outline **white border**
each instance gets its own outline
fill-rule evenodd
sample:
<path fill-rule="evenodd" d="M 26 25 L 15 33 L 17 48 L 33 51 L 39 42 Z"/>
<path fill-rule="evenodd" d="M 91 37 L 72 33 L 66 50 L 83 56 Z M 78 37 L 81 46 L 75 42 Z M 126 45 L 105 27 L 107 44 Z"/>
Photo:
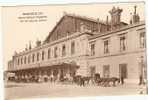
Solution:
<path fill-rule="evenodd" d="M 146 29 L 147 31 L 148 26 L 148 18 L 147 20 L 148 14 L 148 1 L 146 0 L 117 0 L 116 1 L 108 0 L 99 1 L 97 0 L 69 0 L 71 1 L 67 0 L 1 0 L 0 2 L 0 6 L 10 6 L 23 5 L 33 5 L 50 4 L 68 4 L 72 3 L 75 4 L 79 3 L 77 4 L 84 3 L 104 3 L 108 2 L 106 3 L 115 2 L 131 2 L 144 1 L 145 3 L 145 13 L 146 19 L 145 17 L 146 21 Z M 77 99 L 78 100 L 97 100 L 95 99 L 104 100 L 108 99 L 113 100 L 123 100 L 127 99 L 142 100 L 148 100 L 148 95 L 146 96 L 138 96 L 135 95 L 131 96 L 107 96 L 91 97 L 87 97 L 71 98 L 56 98 L 53 100 L 57 100 L 61 99 L 63 100 L 67 99 L 66 100 L 72 99 L 71 100 Z M 4 92 L 3 75 L 3 36 L 2 32 L 1 17 L 1 7 L 0 8 L 0 100 L 4 100 Z M 31 100 L 41 100 L 41 98 L 36 98 L 34 99 L 28 99 Z M 48 99 L 46 98 L 42 98 L 42 100 L 49 100 L 49 97 Z M 146 32 L 147 34 L 146 33 L 146 38 L 148 39 L 148 35 L 147 35 L 148 33 Z M 148 41 L 147 42 L 147 50 L 148 48 Z M 25 99 L 20 99 L 23 100 L 27 100 Z M 148 60 L 147 61 L 148 63 Z M 147 72 L 148 74 L 148 71 Z"/>

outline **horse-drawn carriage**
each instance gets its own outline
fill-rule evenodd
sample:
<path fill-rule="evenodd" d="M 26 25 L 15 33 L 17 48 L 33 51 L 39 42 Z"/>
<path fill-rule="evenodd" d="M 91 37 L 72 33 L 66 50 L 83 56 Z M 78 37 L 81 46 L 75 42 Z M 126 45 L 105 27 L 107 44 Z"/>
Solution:
<path fill-rule="evenodd" d="M 82 76 L 80 75 L 74 76 L 73 81 L 75 83 L 78 85 L 83 86 L 90 84 L 90 83 L 93 84 L 100 86 L 106 86 L 104 87 L 111 86 L 116 86 L 119 82 L 120 84 L 120 79 L 116 77 L 105 78 L 101 78 L 100 75 L 101 74 L 95 74 L 94 77 L 86 76 Z"/>

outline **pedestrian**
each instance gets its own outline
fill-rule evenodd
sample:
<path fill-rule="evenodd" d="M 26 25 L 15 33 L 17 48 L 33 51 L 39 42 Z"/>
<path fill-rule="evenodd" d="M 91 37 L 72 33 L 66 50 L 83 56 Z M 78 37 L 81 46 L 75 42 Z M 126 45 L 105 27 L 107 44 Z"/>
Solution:
<path fill-rule="evenodd" d="M 142 83 L 143 78 L 142 75 L 140 75 L 139 80 L 139 85 L 143 84 Z"/>
<path fill-rule="evenodd" d="M 81 86 L 85 87 L 83 86 L 85 86 L 85 81 L 84 77 L 81 77 Z"/>
<path fill-rule="evenodd" d="M 121 83 L 123 86 L 124 82 L 124 78 L 125 77 L 121 76 Z"/>

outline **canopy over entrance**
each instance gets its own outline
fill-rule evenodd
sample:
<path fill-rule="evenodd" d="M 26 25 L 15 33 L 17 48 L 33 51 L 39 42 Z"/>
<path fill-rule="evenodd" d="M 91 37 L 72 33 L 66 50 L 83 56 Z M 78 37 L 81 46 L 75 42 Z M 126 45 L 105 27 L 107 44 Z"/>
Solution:
<path fill-rule="evenodd" d="M 48 70 L 52 69 L 50 70 L 55 69 L 77 69 L 81 66 L 76 65 L 76 63 L 71 63 L 73 62 L 69 63 L 60 63 L 53 65 L 47 66 L 43 66 L 31 68 L 22 69 L 11 71 L 8 72 L 24 72 L 28 71 L 41 70 Z"/>

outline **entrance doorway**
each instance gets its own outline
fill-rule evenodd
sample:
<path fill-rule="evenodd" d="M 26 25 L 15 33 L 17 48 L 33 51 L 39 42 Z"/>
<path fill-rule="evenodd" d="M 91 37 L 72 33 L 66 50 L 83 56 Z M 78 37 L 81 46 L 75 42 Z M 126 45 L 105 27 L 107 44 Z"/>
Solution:
<path fill-rule="evenodd" d="M 127 64 L 119 64 L 119 77 L 127 78 L 128 74 L 127 69 Z"/>

